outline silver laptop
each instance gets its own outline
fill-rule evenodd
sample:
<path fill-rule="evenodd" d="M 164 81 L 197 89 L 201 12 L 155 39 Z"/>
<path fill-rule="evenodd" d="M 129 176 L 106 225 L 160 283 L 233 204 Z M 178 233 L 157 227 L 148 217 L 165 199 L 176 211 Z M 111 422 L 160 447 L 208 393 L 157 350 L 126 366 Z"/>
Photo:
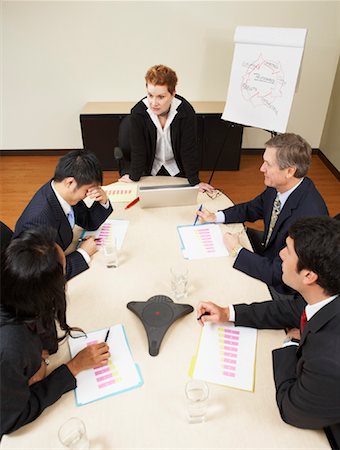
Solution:
<path fill-rule="evenodd" d="M 149 186 L 140 186 L 139 189 L 140 206 L 143 208 L 175 206 L 193 205 L 197 203 L 198 186 L 191 186 L 188 184 L 181 184 L 177 185 Z"/>

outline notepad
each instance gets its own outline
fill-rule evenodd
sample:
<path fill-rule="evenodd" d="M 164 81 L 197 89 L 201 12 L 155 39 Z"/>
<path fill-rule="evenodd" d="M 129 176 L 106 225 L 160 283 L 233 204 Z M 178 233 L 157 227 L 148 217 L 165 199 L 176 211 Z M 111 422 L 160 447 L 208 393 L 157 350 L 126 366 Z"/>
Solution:
<path fill-rule="evenodd" d="M 126 220 L 112 219 L 107 219 L 96 231 L 83 231 L 81 235 L 80 239 L 83 239 L 92 236 L 97 239 L 96 243 L 97 247 L 101 247 L 105 242 L 110 239 L 110 235 L 116 237 L 118 250 L 120 250 L 123 244 L 124 239 L 126 234 L 129 223 L 130 222 Z"/>
<path fill-rule="evenodd" d="M 217 324 L 206 323 L 203 327 L 196 356 L 193 359 L 189 373 L 194 378 L 201 379 L 210 382 L 243 390 L 250 391 L 254 390 L 257 330 L 252 328 L 242 327 L 236 327 L 231 323 Z"/>
<path fill-rule="evenodd" d="M 111 185 L 102 188 L 107 194 L 111 202 L 115 203 L 124 202 L 129 202 L 135 199 L 137 196 L 138 185 L 135 183 L 115 183 Z"/>
<path fill-rule="evenodd" d="M 183 256 L 187 259 L 198 259 L 224 256 L 228 256 L 228 252 L 223 242 L 223 236 L 218 224 L 203 224 L 201 225 L 186 225 L 178 226 L 177 229 L 179 234 Z"/>
<path fill-rule="evenodd" d="M 116 395 L 143 385 L 143 380 L 139 368 L 134 361 L 130 349 L 123 325 L 119 324 L 110 327 L 110 333 L 107 342 L 110 348 L 111 355 L 107 365 L 98 367 L 80 372 L 76 377 L 77 381 L 77 387 L 75 391 L 76 402 L 78 406 L 81 406 L 109 396 Z M 85 347 L 96 343 L 103 342 L 107 333 L 107 329 L 87 333 L 87 337 L 82 336 L 75 338 L 69 337 L 68 342 L 72 358 Z"/>

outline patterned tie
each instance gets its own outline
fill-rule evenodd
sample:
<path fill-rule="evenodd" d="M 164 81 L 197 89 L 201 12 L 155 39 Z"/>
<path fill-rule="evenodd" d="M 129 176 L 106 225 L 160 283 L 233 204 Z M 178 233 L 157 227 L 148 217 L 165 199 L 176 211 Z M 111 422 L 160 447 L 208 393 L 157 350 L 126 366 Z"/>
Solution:
<path fill-rule="evenodd" d="M 278 193 L 274 201 L 271 218 L 268 232 L 265 245 L 267 246 L 271 236 L 273 230 L 277 221 L 280 211 L 281 207 L 281 203 L 279 198 L 279 194 Z"/>
<path fill-rule="evenodd" d="M 72 229 L 74 228 L 75 224 L 75 220 L 73 208 L 71 207 L 70 211 L 67 215 L 68 220 Z"/>
<path fill-rule="evenodd" d="M 307 321 L 306 311 L 304 310 L 301 316 L 300 321 L 300 333 L 302 334 L 306 323 Z"/>

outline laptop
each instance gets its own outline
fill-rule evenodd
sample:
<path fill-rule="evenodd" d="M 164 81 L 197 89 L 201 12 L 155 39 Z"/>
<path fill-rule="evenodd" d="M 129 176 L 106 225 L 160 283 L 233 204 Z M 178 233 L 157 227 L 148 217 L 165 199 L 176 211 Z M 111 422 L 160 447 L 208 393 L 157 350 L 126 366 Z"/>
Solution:
<path fill-rule="evenodd" d="M 193 205 L 197 203 L 197 197 L 199 189 L 198 186 L 191 186 L 188 184 L 181 184 L 177 185 L 148 186 L 140 186 L 139 189 L 140 207 L 143 208 L 161 207 L 174 206 L 178 206 Z"/>

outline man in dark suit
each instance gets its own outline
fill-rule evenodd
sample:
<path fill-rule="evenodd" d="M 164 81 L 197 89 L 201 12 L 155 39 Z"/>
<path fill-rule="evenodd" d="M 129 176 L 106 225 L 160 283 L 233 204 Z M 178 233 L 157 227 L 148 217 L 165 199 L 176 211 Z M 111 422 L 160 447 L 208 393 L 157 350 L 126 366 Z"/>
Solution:
<path fill-rule="evenodd" d="M 286 133 L 272 138 L 265 143 L 266 147 L 263 157 L 264 161 L 260 169 L 264 176 L 264 182 L 267 187 L 264 192 L 251 201 L 234 206 L 214 214 L 205 209 L 197 212 L 201 222 L 234 223 L 249 221 L 253 222 L 260 220 L 264 220 L 264 233 L 249 229 L 248 234 L 253 247 L 254 253 L 242 247 L 238 236 L 226 233 L 223 239 L 230 255 L 236 258 L 234 264 L 235 268 L 253 277 L 263 281 L 268 285 L 274 299 L 293 294 L 293 291 L 282 282 L 281 261 L 279 257 L 280 250 L 284 247 L 289 227 L 299 218 L 325 215 L 329 215 L 325 202 L 311 180 L 306 176 L 311 160 L 311 147 L 304 139 L 294 133 Z"/>
<path fill-rule="evenodd" d="M 73 228 L 75 223 L 86 230 L 95 230 L 106 220 L 113 210 L 105 192 L 100 186 L 102 182 L 102 172 L 99 162 L 94 154 L 80 150 L 75 150 L 68 153 L 60 159 L 55 171 L 54 178 L 39 189 L 23 212 L 16 224 L 14 238 L 23 230 L 39 226 L 50 226 L 57 231 L 57 242 L 64 251 L 68 248 L 73 239 Z M 91 237 L 80 244 L 79 249 L 67 255 L 66 276 L 68 280 L 88 268 L 91 257 L 97 250 L 94 238 Z M 86 196 L 94 200 L 91 208 L 87 207 L 83 200 Z"/>
<path fill-rule="evenodd" d="M 340 448 L 340 281 L 339 273 L 340 261 L 340 222 L 330 217 L 301 218 L 290 227 L 286 247 L 279 252 L 282 260 L 283 281 L 301 294 L 303 298 L 288 300 L 269 301 L 260 303 L 233 305 L 222 308 L 210 302 L 201 303 L 198 308 L 198 314 L 206 314 L 200 318 L 200 323 L 234 321 L 236 326 L 246 326 L 256 328 L 289 329 L 282 348 L 273 350 L 273 365 L 276 390 L 276 399 L 282 419 L 286 422 L 297 427 L 315 429 L 324 428 L 333 450 Z"/>

